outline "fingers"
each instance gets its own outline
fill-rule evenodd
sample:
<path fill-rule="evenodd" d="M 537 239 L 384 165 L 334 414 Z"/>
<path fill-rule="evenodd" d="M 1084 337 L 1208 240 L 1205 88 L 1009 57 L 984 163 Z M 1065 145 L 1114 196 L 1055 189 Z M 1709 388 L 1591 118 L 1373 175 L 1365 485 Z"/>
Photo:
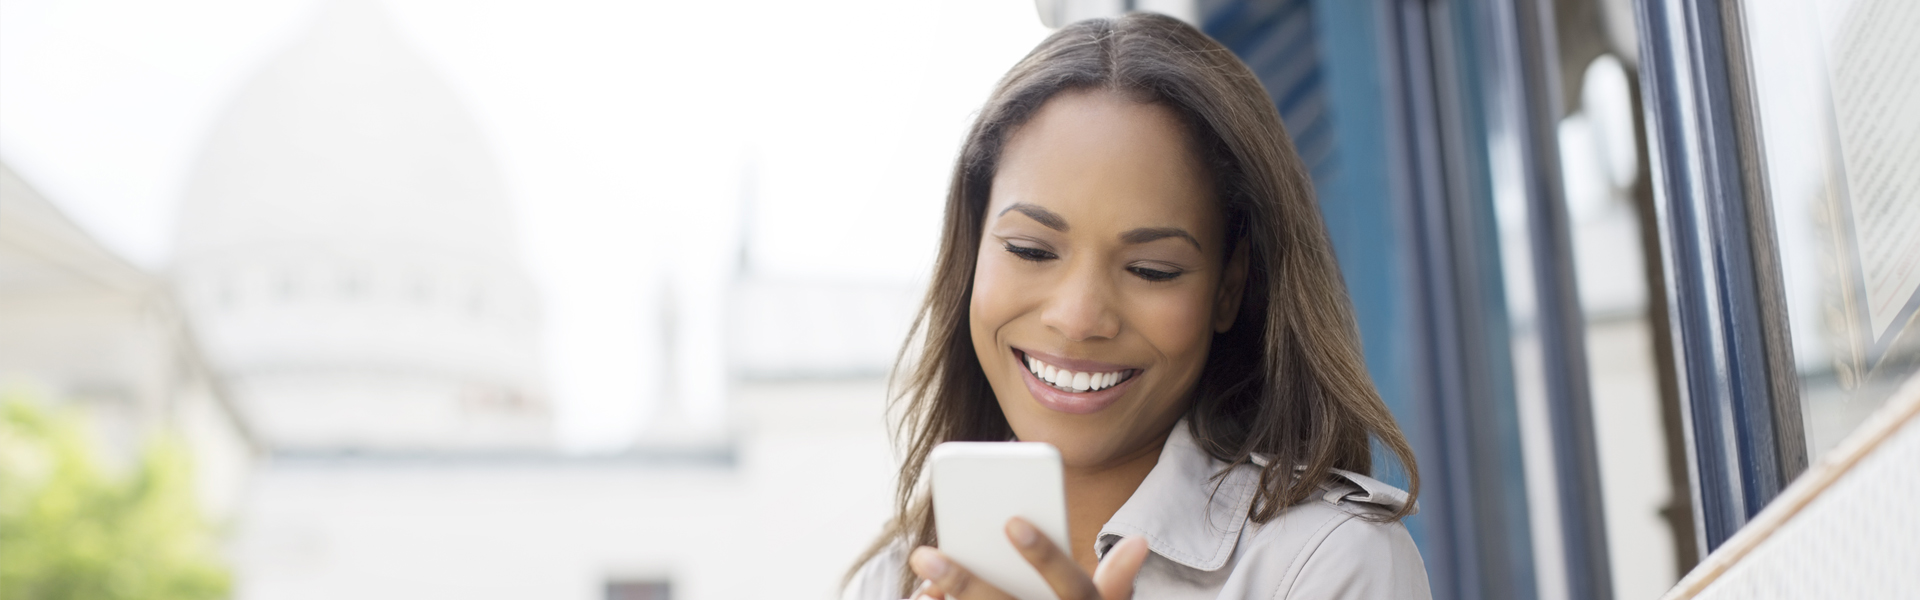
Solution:
<path fill-rule="evenodd" d="M 1093 576 L 1093 582 L 1103 600 L 1129 600 L 1132 596 L 1134 581 L 1148 553 L 1148 546 L 1144 537 L 1136 536 L 1127 538 L 1108 550 Z"/>
<path fill-rule="evenodd" d="M 1109 550 L 1091 577 L 1065 552 L 1025 520 L 1017 518 L 1009 520 L 1006 530 L 1009 539 L 1028 562 L 1032 564 L 1061 600 L 1131 600 L 1134 581 L 1148 553 L 1148 547 L 1144 537 L 1126 538 Z M 1010 599 L 1004 592 L 981 580 L 934 548 L 922 547 L 913 550 L 908 562 L 913 572 L 927 582 L 915 593 L 914 598 L 968 600 L 987 600 Z"/>
<path fill-rule="evenodd" d="M 995 600 L 1012 598 L 990 585 L 977 579 L 970 573 L 934 548 L 924 546 L 914 550 L 909 557 L 909 565 L 915 574 L 929 582 L 925 595 L 932 597 L 965 600 Z"/>
<path fill-rule="evenodd" d="M 1048 583 L 1058 597 L 1064 600 L 1100 600 L 1097 589 L 1084 570 L 1071 557 L 1024 519 L 1016 517 L 1008 521 L 1006 533 L 1017 549 Z"/>

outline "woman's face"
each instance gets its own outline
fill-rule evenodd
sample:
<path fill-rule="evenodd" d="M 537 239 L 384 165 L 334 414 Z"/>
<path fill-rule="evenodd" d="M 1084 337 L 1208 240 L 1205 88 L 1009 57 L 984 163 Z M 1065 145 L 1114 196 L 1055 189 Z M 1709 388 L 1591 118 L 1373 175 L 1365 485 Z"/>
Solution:
<path fill-rule="evenodd" d="M 1006 142 L 991 188 L 969 310 L 973 346 L 1002 409 L 1019 440 L 1052 442 L 1069 467 L 1098 468 L 1149 452 L 1183 413 L 1206 360 L 1210 336 L 1231 326 L 1245 278 L 1244 251 L 1226 261 L 1224 220 L 1207 176 L 1175 112 L 1098 91 L 1065 93 L 1050 100 Z"/>

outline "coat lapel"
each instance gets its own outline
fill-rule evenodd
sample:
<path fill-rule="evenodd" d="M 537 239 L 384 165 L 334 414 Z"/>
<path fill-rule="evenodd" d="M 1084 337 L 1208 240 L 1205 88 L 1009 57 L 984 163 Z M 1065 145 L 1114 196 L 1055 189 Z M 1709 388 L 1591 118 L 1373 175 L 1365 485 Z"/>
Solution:
<path fill-rule="evenodd" d="M 1246 465 L 1217 478 L 1213 476 L 1227 465 L 1212 458 L 1194 442 L 1185 419 L 1174 426 L 1156 465 L 1136 491 L 1102 529 L 1096 543 L 1097 554 L 1102 555 L 1122 537 L 1145 536 L 1150 551 L 1176 563 L 1205 571 L 1218 570 L 1230 559 L 1258 489 L 1258 469 Z"/>

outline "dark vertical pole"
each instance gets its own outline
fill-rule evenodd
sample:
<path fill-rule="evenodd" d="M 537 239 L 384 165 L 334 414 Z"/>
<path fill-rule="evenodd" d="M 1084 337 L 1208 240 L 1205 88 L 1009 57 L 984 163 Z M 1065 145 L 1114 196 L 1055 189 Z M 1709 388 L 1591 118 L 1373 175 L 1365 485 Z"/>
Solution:
<path fill-rule="evenodd" d="M 1536 595 L 1530 518 L 1511 349 L 1512 337 L 1499 248 L 1499 232 L 1486 157 L 1485 117 L 1473 108 L 1478 95 L 1470 83 L 1479 72 L 1466 64 L 1469 11 L 1456 0 L 1428 0 L 1414 4 L 1425 19 L 1432 73 L 1435 122 L 1440 143 L 1431 159 L 1445 175 L 1445 200 L 1434 207 L 1433 217 L 1445 226 L 1454 280 L 1455 312 L 1463 394 L 1462 407 L 1470 424 L 1466 446 L 1474 472 L 1473 504 L 1485 598 L 1531 598 Z"/>
<path fill-rule="evenodd" d="M 1585 322 L 1575 283 L 1571 246 L 1572 236 L 1565 205 L 1560 170 L 1558 126 L 1563 106 L 1554 16 L 1551 0 L 1512 0 L 1512 35 L 1516 35 L 1518 77 L 1523 125 L 1519 138 L 1524 165 L 1529 236 L 1538 311 L 1537 324 L 1545 373 L 1546 410 L 1553 441 L 1553 457 L 1570 599 L 1612 598 L 1610 570 L 1584 343 Z"/>
<path fill-rule="evenodd" d="M 1389 120 L 1394 137 L 1395 208 L 1398 229 L 1405 237 L 1407 336 L 1418 348 L 1410 377 L 1420 385 L 1417 450 L 1422 456 L 1434 512 L 1423 525 L 1435 532 L 1428 551 L 1435 598 L 1488 599 L 1530 598 L 1535 592 L 1517 413 L 1511 384 L 1509 337 L 1491 192 L 1486 175 L 1485 142 L 1473 80 L 1478 73 L 1463 58 L 1465 47 L 1458 21 L 1465 7 L 1448 1 L 1390 0 L 1383 12 L 1389 27 L 1389 79 L 1394 82 Z"/>
<path fill-rule="evenodd" d="M 1792 465 L 1782 464 L 1782 441 L 1778 433 L 1796 429 L 1778 420 L 1797 416 L 1776 413 L 1767 353 L 1766 314 L 1760 298 L 1763 290 L 1754 254 L 1752 219 L 1743 177 L 1738 115 L 1746 111 L 1734 94 L 1724 8 L 1719 0 L 1642 0 L 1635 5 L 1641 34 L 1641 86 L 1647 114 L 1669 314 L 1685 428 L 1697 544 L 1702 555 L 1719 546 L 1782 489 Z"/>
<path fill-rule="evenodd" d="M 1674 349 L 1672 322 L 1668 310 L 1670 294 L 1666 287 L 1665 265 L 1661 258 L 1661 238 L 1653 189 L 1646 115 L 1637 77 L 1629 81 L 1637 153 L 1637 176 L 1631 188 L 1642 249 L 1641 253 L 1648 292 L 1647 309 L 1654 363 L 1658 377 L 1663 442 L 1666 450 L 1668 483 L 1671 495 L 1660 512 L 1670 528 L 1675 548 L 1675 573 L 1688 573 L 1699 561 L 1699 550 L 1695 541 L 1695 515 L 1691 507 L 1688 458 Z"/>
<path fill-rule="evenodd" d="M 1407 238 L 1400 260 L 1407 265 L 1403 306 L 1411 326 L 1406 334 L 1416 348 L 1412 379 L 1418 383 L 1419 435 L 1414 437 L 1426 476 L 1423 480 L 1435 514 L 1425 522 L 1434 534 L 1427 553 L 1434 563 L 1429 572 L 1436 599 L 1511 598 L 1490 593 L 1483 576 L 1482 537 L 1475 509 L 1476 467 L 1472 461 L 1472 418 L 1465 409 L 1467 393 L 1457 298 L 1451 237 L 1446 226 L 1447 189 L 1435 103 L 1436 92 L 1424 2 L 1397 0 L 1383 3 L 1383 16 L 1389 25 L 1391 52 L 1386 52 L 1393 97 L 1387 116 L 1392 120 L 1396 231 Z"/>
<path fill-rule="evenodd" d="M 1782 487 L 1807 468 L 1804 425 L 1799 398 L 1799 380 L 1792 349 L 1780 257 L 1772 221 L 1771 195 L 1766 182 L 1766 162 L 1758 128 L 1757 101 L 1754 95 L 1753 73 L 1746 59 L 1748 41 L 1740 1 L 1721 4 L 1721 18 L 1725 25 L 1729 90 L 1746 216 L 1745 226 L 1752 262 L 1750 266 L 1760 333 L 1764 372 L 1774 444 L 1775 469 Z"/>

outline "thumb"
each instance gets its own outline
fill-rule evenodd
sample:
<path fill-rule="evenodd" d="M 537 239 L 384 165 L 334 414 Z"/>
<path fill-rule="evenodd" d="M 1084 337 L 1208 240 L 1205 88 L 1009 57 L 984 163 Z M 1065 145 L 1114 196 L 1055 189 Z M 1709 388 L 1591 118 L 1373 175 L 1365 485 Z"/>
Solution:
<path fill-rule="evenodd" d="M 1134 536 L 1123 540 L 1113 547 L 1099 564 L 1093 576 L 1094 585 L 1104 600 L 1130 600 L 1133 595 L 1134 581 L 1148 553 L 1148 546 L 1144 537 Z"/>

